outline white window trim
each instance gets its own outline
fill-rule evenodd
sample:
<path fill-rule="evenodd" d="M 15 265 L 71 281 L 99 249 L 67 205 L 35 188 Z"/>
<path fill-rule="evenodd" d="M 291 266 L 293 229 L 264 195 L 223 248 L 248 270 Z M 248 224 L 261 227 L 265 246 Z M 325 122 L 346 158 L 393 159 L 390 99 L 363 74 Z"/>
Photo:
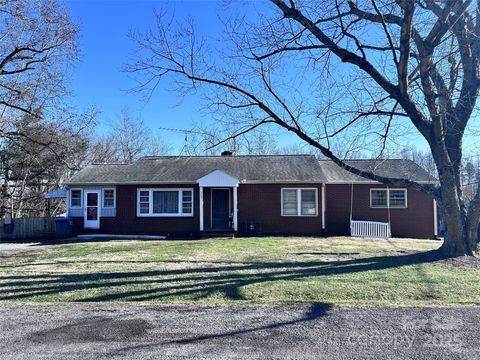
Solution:
<path fill-rule="evenodd" d="M 281 188 L 281 216 L 284 217 L 317 217 L 319 216 L 318 211 L 318 188 L 306 187 L 284 187 L 286 188 Z M 304 190 L 314 190 L 315 192 L 315 215 L 302 215 L 301 212 L 301 191 Z M 297 192 L 297 215 L 285 215 L 283 206 L 284 206 L 283 198 L 284 196 L 284 190 L 296 190 Z"/>
<path fill-rule="evenodd" d="M 404 209 L 408 208 L 408 193 L 407 188 L 371 188 L 370 191 L 370 208 L 379 209 L 391 208 L 392 209 Z M 401 190 L 404 192 L 405 196 L 405 206 L 390 206 L 390 190 Z M 372 191 L 378 191 L 378 190 L 382 191 L 386 191 L 387 206 L 381 206 L 373 205 L 372 202 Z"/>
<path fill-rule="evenodd" d="M 83 208 L 83 189 L 81 188 L 71 188 L 69 191 L 69 208 L 75 209 L 79 209 Z M 80 191 L 80 206 L 72 206 L 72 191 Z"/>
<path fill-rule="evenodd" d="M 194 188 L 137 188 L 137 217 L 194 217 Z M 174 214 L 168 213 L 152 213 L 153 209 L 153 191 L 175 191 L 179 193 L 179 208 L 179 213 Z M 149 191 L 149 214 L 140 213 L 140 191 Z M 192 213 L 183 214 L 183 191 L 192 191 Z"/>
<path fill-rule="evenodd" d="M 112 209 L 116 208 L 116 189 L 114 188 L 103 188 L 102 191 L 102 208 L 107 209 Z M 105 191 L 107 191 L 108 190 L 112 190 L 113 192 L 113 206 L 105 206 Z"/>

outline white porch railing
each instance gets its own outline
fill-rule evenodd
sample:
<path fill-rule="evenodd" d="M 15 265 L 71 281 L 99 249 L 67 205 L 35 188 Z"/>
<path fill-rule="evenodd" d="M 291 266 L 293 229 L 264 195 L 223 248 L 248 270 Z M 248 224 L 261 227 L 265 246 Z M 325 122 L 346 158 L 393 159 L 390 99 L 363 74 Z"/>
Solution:
<path fill-rule="evenodd" d="M 363 221 L 352 220 L 350 225 L 351 229 L 351 236 L 354 237 L 384 238 L 391 238 L 391 233 L 390 224 L 385 222 Z"/>

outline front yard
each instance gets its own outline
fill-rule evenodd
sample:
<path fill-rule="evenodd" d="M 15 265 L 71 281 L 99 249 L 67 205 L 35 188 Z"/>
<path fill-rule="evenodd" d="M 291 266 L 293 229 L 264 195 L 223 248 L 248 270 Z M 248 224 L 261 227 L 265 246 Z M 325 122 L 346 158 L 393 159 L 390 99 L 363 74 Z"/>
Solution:
<path fill-rule="evenodd" d="M 261 304 L 308 302 L 328 304 L 368 305 L 449 305 L 480 304 L 480 267 L 476 261 L 463 263 L 460 267 L 457 261 L 433 261 L 427 252 L 438 247 L 440 242 L 408 239 L 372 240 L 345 238 L 288 238 L 277 237 L 172 241 L 128 241 L 88 242 L 59 245 L 14 256 L 0 258 L 0 301 L 27 302 L 54 302 L 143 301 L 147 302 L 216 304 L 223 303 Z"/>

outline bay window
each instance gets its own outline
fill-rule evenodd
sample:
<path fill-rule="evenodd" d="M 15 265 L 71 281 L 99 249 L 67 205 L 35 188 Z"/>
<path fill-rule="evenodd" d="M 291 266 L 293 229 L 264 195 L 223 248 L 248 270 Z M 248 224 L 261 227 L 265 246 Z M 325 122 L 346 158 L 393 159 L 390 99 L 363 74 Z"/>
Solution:
<path fill-rule="evenodd" d="M 138 189 L 137 196 L 137 216 L 193 216 L 193 189 L 173 189 L 165 188 L 163 189 Z"/>

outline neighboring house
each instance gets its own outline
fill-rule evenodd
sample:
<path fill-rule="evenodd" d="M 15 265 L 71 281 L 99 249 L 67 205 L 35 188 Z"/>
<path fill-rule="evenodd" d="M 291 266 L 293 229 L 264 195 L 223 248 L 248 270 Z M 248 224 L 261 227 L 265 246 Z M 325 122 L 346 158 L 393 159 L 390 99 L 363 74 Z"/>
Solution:
<path fill-rule="evenodd" d="M 350 214 L 354 220 L 391 221 L 392 236 L 431 238 L 436 236 L 436 218 L 435 203 L 431 197 L 410 188 L 387 187 L 351 174 L 340 168 L 331 161 L 319 161 L 312 155 L 234 156 L 228 154 L 221 156 L 182 156 L 144 157 L 131 164 L 96 164 L 88 166 L 76 174 L 66 183 L 68 191 L 68 213 L 74 220 L 74 233 L 96 232 L 110 234 L 148 234 L 177 236 L 188 235 L 195 236 L 216 231 L 263 234 L 298 234 L 311 235 L 334 234 L 349 235 Z M 380 175 L 403 176 L 421 182 L 436 181 L 416 164 L 406 160 L 361 160 L 348 162 L 362 169 L 373 170 Z"/>

